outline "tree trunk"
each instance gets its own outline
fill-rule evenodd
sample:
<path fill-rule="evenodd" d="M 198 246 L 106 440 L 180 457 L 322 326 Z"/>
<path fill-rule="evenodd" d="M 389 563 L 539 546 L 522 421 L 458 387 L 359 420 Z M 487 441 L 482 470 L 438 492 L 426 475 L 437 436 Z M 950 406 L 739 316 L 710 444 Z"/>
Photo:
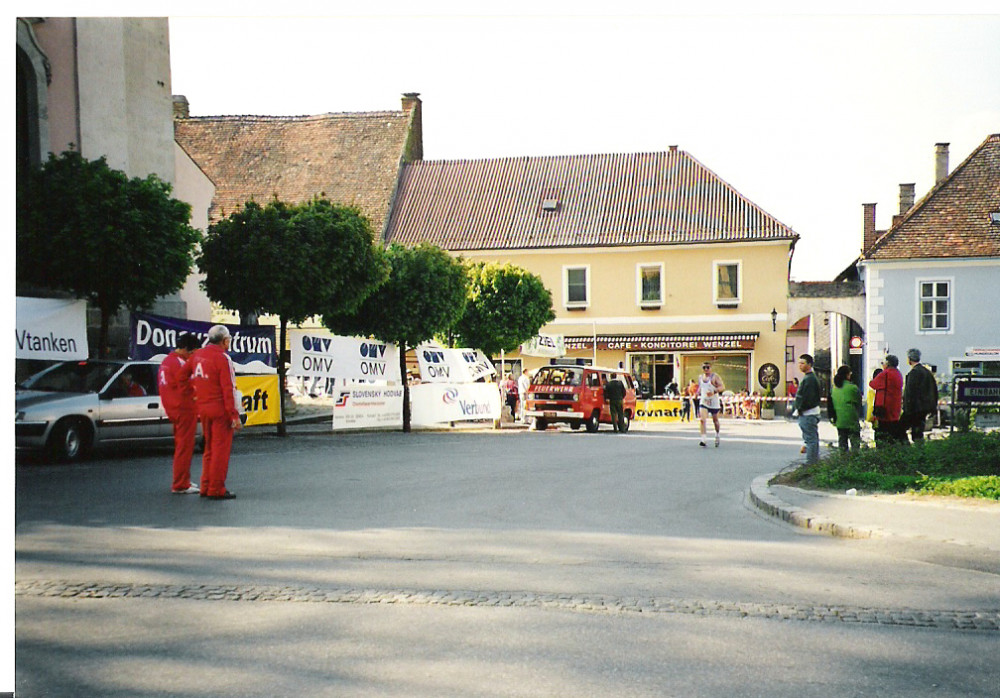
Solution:
<path fill-rule="evenodd" d="M 280 320 L 280 326 L 278 347 L 277 354 L 277 371 L 279 379 L 280 411 L 280 420 L 277 426 L 277 436 L 282 437 L 287 436 L 287 429 L 285 413 L 286 381 L 286 371 L 285 352 L 287 329 L 287 321 L 283 316 Z"/>
<path fill-rule="evenodd" d="M 109 350 L 108 341 L 111 311 L 107 308 L 105 304 L 100 303 L 100 324 L 98 340 L 98 358 L 105 359 L 109 357 Z"/>
<path fill-rule="evenodd" d="M 409 388 L 408 379 L 406 371 L 406 345 L 401 342 L 399 346 L 399 359 L 400 373 L 403 386 L 403 432 L 408 434 L 411 430 L 411 409 L 409 395 Z"/>

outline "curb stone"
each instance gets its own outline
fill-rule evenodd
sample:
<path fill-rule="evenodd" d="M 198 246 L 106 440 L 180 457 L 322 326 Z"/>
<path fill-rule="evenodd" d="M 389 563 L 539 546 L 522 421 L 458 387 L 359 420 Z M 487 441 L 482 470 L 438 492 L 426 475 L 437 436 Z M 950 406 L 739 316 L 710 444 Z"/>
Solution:
<path fill-rule="evenodd" d="M 750 501 L 758 508 L 767 514 L 795 526 L 819 533 L 838 537 L 860 539 L 882 538 L 888 536 L 882 528 L 837 523 L 828 518 L 790 504 L 780 499 L 771 491 L 769 483 L 779 473 L 770 473 L 756 478 L 752 481 L 749 494 Z"/>

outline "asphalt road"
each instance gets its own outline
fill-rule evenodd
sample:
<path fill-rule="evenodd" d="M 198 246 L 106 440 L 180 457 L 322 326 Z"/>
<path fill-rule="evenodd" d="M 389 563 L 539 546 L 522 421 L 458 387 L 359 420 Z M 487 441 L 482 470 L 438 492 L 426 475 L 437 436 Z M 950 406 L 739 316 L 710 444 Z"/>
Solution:
<path fill-rule="evenodd" d="M 1000 570 L 974 547 L 886 540 L 841 540 L 812 534 L 775 522 L 748 505 L 745 495 L 754 476 L 777 470 L 798 454 L 795 426 L 777 422 L 702 450 L 692 427 L 624 435 L 561 432 L 297 434 L 285 439 L 248 433 L 236 441 L 228 485 L 239 498 L 221 502 L 169 494 L 169 453 L 107 454 L 73 467 L 19 463 L 16 478 L 16 686 L 19 696 L 200 696 L 239 695 L 434 696 L 997 695 L 1000 684 L 996 661 L 1000 632 L 977 626 L 977 614 L 1000 607 Z"/>

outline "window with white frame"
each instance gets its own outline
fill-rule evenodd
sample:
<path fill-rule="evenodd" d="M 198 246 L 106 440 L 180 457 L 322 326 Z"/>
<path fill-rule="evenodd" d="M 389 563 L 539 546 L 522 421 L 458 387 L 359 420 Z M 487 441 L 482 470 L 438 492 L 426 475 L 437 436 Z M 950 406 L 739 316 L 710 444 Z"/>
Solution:
<path fill-rule="evenodd" d="M 589 266 L 567 266 L 563 268 L 565 304 L 567 308 L 585 308 L 589 305 L 590 291 L 590 281 Z"/>
<path fill-rule="evenodd" d="M 951 330 L 951 295 L 952 285 L 950 280 L 918 280 L 919 301 L 919 330 L 930 332 Z"/>
<path fill-rule="evenodd" d="M 735 306 L 741 302 L 742 286 L 741 261 L 714 261 L 713 266 L 713 300 L 717 305 L 728 306 Z"/>
<path fill-rule="evenodd" d="M 637 302 L 640 307 L 658 307 L 662 305 L 664 294 L 663 263 L 637 265 Z"/>

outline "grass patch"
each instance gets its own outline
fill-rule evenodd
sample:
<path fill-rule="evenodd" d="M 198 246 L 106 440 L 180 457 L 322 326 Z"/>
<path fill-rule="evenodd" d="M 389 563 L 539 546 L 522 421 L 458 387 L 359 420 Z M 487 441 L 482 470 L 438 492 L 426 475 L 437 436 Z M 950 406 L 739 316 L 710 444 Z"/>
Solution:
<path fill-rule="evenodd" d="M 852 488 L 870 492 L 896 493 L 909 491 L 918 493 L 982 498 L 1000 500 L 1000 432 L 954 434 L 944 439 L 928 440 L 921 444 L 843 453 L 838 451 L 816 464 L 803 466 L 793 471 L 780 474 L 773 482 L 826 490 L 841 490 Z"/>

